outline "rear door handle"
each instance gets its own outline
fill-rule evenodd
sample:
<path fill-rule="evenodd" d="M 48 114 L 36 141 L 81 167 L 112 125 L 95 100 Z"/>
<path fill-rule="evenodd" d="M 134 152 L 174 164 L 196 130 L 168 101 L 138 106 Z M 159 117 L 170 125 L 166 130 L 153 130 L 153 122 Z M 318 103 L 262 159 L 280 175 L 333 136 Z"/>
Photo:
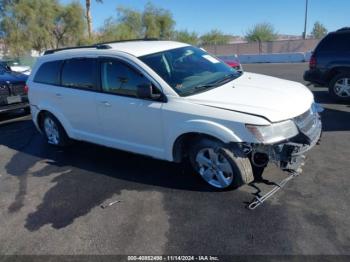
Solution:
<path fill-rule="evenodd" d="M 62 94 L 58 93 L 54 94 L 57 96 L 55 97 L 61 98 L 62 96 Z"/>

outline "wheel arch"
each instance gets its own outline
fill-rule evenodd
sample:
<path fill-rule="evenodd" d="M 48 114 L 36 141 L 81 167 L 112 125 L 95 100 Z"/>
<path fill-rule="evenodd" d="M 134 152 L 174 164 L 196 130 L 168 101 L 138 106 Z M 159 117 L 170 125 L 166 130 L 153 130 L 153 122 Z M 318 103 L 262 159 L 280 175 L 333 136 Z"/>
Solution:
<path fill-rule="evenodd" d="M 206 138 L 222 142 L 221 140 L 211 135 L 210 135 L 203 133 L 192 132 L 188 132 L 181 135 L 176 139 L 173 145 L 172 149 L 172 153 L 173 161 L 177 163 L 179 163 L 186 157 L 189 150 L 189 147 L 193 141 L 195 141 L 199 139 Z"/>
<path fill-rule="evenodd" d="M 326 80 L 329 85 L 330 82 L 333 78 L 334 77 L 339 74 L 346 73 L 350 73 L 350 67 L 338 66 L 339 67 L 335 67 L 331 69 L 327 75 Z"/>
<path fill-rule="evenodd" d="M 181 162 L 184 157 L 186 156 L 186 152 L 188 152 L 188 148 L 191 143 L 197 139 L 206 138 L 219 141 L 223 143 L 237 142 L 241 142 L 241 139 L 231 130 L 226 127 L 216 123 L 215 122 L 194 120 L 186 123 L 185 128 L 171 139 L 171 147 L 169 159 L 175 162 Z"/>
<path fill-rule="evenodd" d="M 70 126 L 68 122 L 64 120 L 63 116 L 62 116 L 56 112 L 52 112 L 52 110 L 48 109 L 41 109 L 37 114 L 36 119 L 37 125 L 42 133 L 42 121 L 44 116 L 48 113 L 52 115 L 59 121 L 67 135 L 71 138 L 73 137 L 72 134 Z"/>

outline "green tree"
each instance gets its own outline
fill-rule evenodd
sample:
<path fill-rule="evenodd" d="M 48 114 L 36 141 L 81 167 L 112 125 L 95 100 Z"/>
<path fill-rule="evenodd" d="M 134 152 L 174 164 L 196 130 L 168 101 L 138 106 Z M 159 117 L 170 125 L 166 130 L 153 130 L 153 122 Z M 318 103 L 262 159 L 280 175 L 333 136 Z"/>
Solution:
<path fill-rule="evenodd" d="M 187 43 L 193 45 L 198 45 L 199 41 L 199 38 L 197 33 L 195 32 L 190 32 L 186 30 L 182 31 L 176 31 L 173 36 L 174 40 L 181 42 Z"/>
<path fill-rule="evenodd" d="M 228 36 L 224 34 L 220 31 L 216 29 L 215 29 L 201 36 L 201 43 L 204 45 L 210 45 L 223 44 L 227 44 L 229 41 L 229 36 Z"/>
<path fill-rule="evenodd" d="M 129 25 L 127 25 L 123 23 L 119 23 L 112 18 L 111 17 L 107 19 L 106 19 L 103 26 L 100 30 L 98 40 L 99 42 L 103 42 L 114 41 L 131 39 L 135 38 L 135 36 L 128 26 Z"/>
<path fill-rule="evenodd" d="M 2 14 L 6 14 L 1 17 L 1 29 L 3 36 L 5 45 L 10 53 L 15 56 L 19 56 L 23 54 L 30 49 L 30 41 L 28 37 L 28 33 L 26 29 L 26 13 L 22 6 L 17 3 L 13 3 L 7 0 L 6 3 L 2 3 L 1 10 Z"/>
<path fill-rule="evenodd" d="M 93 25 L 91 11 L 91 0 L 86 0 L 85 3 L 85 14 L 86 20 L 88 31 L 88 37 L 90 38 L 92 37 L 93 29 Z M 104 1 L 102 0 L 96 0 L 96 2 L 101 3 Z"/>
<path fill-rule="evenodd" d="M 68 5 L 61 5 L 58 0 L 22 0 L 18 1 L 8 1 L 5 5 L 1 6 L 4 1 L 0 4 L 0 12 L 7 15 L 0 17 L 0 30 L 4 39 L 7 48 L 12 56 L 20 56 L 33 49 L 41 52 L 46 49 L 67 45 L 75 45 L 80 43 L 84 33 L 85 25 L 83 8 L 78 2 L 74 2 Z"/>
<path fill-rule="evenodd" d="M 83 17 L 84 11 L 81 5 L 77 1 L 70 4 L 59 8 L 56 16 L 54 22 L 54 28 L 53 33 L 55 40 L 55 46 L 56 48 L 65 46 L 78 45 L 82 43 L 84 39 L 85 24 Z"/>
<path fill-rule="evenodd" d="M 30 42 L 31 49 L 41 52 L 46 49 L 54 47 L 54 42 L 52 33 L 54 29 L 54 22 L 57 16 L 58 12 L 60 8 L 58 1 L 54 0 L 38 0 L 34 1 L 22 0 L 19 5 L 23 4 L 23 9 L 26 10 L 26 18 L 27 32 L 26 32 L 28 39 Z"/>
<path fill-rule="evenodd" d="M 121 24 L 119 25 L 123 28 L 119 28 L 119 30 L 123 31 L 125 30 L 129 31 L 129 37 L 132 38 L 142 38 L 143 34 L 143 30 L 142 13 L 132 9 L 123 7 L 119 7 L 117 8 L 118 14 L 118 22 Z"/>
<path fill-rule="evenodd" d="M 259 23 L 261 24 L 256 24 L 252 29 L 248 30 L 248 31 L 245 36 L 246 40 L 250 42 L 258 42 L 259 44 L 259 53 L 263 52 L 262 51 L 262 42 L 268 41 L 272 41 L 276 39 L 276 33 L 274 28 L 272 24 L 268 23 Z"/>
<path fill-rule="evenodd" d="M 144 10 L 142 15 L 143 19 L 144 35 L 145 38 L 153 38 L 170 39 L 172 35 L 175 24 L 175 22 L 170 11 L 160 8 L 155 7 L 152 3 L 147 3 Z"/>
<path fill-rule="evenodd" d="M 105 42 L 112 41 L 116 39 L 115 35 L 116 33 L 116 29 L 117 25 L 112 17 L 108 17 L 110 18 L 105 19 L 103 26 L 99 29 L 98 36 L 98 41 L 101 42 Z"/>
<path fill-rule="evenodd" d="M 327 33 L 328 32 L 324 25 L 318 21 L 316 22 L 315 22 L 312 30 L 311 35 L 313 38 L 319 39 L 325 36 Z"/>
<path fill-rule="evenodd" d="M 117 7 L 117 19 L 110 18 L 106 19 L 98 34 L 100 41 L 108 41 L 141 38 L 154 38 L 169 39 L 173 36 L 175 22 L 172 17 L 171 13 L 167 10 L 153 6 L 151 3 L 148 3 L 142 12 L 133 9 L 122 7 Z"/>

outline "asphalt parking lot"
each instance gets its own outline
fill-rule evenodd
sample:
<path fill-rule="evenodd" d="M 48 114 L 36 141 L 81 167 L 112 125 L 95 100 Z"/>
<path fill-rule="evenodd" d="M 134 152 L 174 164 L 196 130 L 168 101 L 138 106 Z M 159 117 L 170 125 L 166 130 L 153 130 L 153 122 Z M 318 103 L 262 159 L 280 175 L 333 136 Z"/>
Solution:
<path fill-rule="evenodd" d="M 227 254 L 308 254 L 350 254 L 350 160 L 350 104 L 340 104 L 330 100 L 325 88 L 311 88 L 314 92 L 316 101 L 322 103 L 326 109 L 323 114 L 324 132 L 321 144 L 310 152 L 302 175 L 291 181 L 287 187 L 254 211 L 244 208 L 260 187 L 264 189 L 265 185 L 245 186 L 237 190 L 221 192 L 214 192 L 189 170 L 179 165 L 80 142 L 65 151 L 54 148 L 46 144 L 42 136 L 35 130 L 30 118 L 19 113 L 0 116 L 0 254 L 200 254 L 214 255 Z M 243 66 L 246 71 L 256 72 L 302 82 L 302 75 L 308 64 L 260 64 Z M 276 181 L 285 175 L 272 166 L 263 173 L 266 179 Z M 117 200 L 121 201 L 105 209 L 100 206 Z"/>

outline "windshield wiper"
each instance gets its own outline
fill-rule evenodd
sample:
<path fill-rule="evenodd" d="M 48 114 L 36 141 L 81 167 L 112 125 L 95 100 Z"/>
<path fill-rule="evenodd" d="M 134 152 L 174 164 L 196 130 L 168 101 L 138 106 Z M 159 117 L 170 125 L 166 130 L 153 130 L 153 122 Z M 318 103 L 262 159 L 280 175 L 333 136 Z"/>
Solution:
<path fill-rule="evenodd" d="M 229 80 L 234 80 L 232 79 L 236 78 L 236 74 L 235 73 L 231 73 L 231 74 L 226 75 L 221 79 L 215 82 L 216 85 L 221 84 L 231 81 Z"/>
<path fill-rule="evenodd" d="M 223 78 L 218 80 L 213 83 L 203 84 L 199 85 L 194 88 L 195 90 L 199 90 L 205 88 L 209 88 L 218 86 L 223 84 L 227 82 L 235 77 L 235 74 L 230 74 L 223 77 Z"/>
<path fill-rule="evenodd" d="M 215 82 L 216 83 L 204 84 L 198 85 L 194 87 L 195 90 L 199 90 L 213 87 L 217 86 L 219 85 Z"/>
<path fill-rule="evenodd" d="M 202 84 L 198 85 L 194 87 L 194 88 L 187 92 L 185 92 L 181 95 L 188 95 L 199 92 L 204 91 L 204 90 L 212 88 L 217 87 L 228 82 L 236 77 L 236 74 L 232 73 L 227 75 L 226 75 L 222 78 L 217 81 L 213 82 L 214 83 Z"/>

